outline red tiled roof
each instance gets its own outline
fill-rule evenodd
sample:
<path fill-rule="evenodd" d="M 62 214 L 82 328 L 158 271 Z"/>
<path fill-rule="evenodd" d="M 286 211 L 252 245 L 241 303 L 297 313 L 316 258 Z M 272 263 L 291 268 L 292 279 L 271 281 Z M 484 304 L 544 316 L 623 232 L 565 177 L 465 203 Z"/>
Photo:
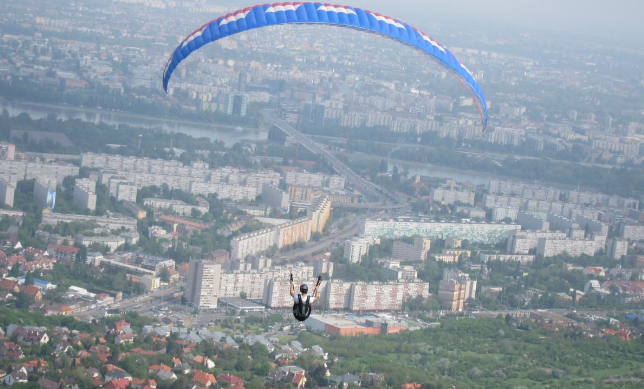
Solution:
<path fill-rule="evenodd" d="M 104 385 L 104 389 L 123 389 L 127 388 L 130 384 L 130 380 L 126 378 L 122 378 L 124 379 L 116 379 L 111 381 Z"/>
<path fill-rule="evenodd" d="M 208 385 L 216 384 L 217 382 L 215 378 L 212 374 L 199 370 L 194 370 L 194 372 L 193 381 L 197 382 L 205 386 L 210 386 Z"/>
<path fill-rule="evenodd" d="M 52 244 L 48 246 L 48 250 L 54 250 L 59 252 L 63 252 L 69 254 L 75 254 L 80 251 L 80 249 L 72 246 L 60 245 L 54 245 Z"/>
<path fill-rule="evenodd" d="M 6 279 L 2 279 L 0 282 L 0 289 L 11 291 L 14 291 L 18 286 L 19 285 L 15 282 L 11 280 Z"/>
<path fill-rule="evenodd" d="M 37 295 L 41 293 L 39 289 L 36 286 L 32 285 L 27 285 L 22 288 L 22 292 L 32 297 L 36 297 Z"/>
<path fill-rule="evenodd" d="M 239 377 L 233 375 L 225 374 L 221 374 L 218 378 L 219 381 L 232 385 L 237 384 L 243 384 L 244 380 Z"/>
<path fill-rule="evenodd" d="M 153 370 L 158 371 L 163 370 L 167 371 L 171 371 L 171 369 L 170 367 L 163 364 L 159 364 L 161 365 L 155 365 L 149 366 L 149 370 Z"/>

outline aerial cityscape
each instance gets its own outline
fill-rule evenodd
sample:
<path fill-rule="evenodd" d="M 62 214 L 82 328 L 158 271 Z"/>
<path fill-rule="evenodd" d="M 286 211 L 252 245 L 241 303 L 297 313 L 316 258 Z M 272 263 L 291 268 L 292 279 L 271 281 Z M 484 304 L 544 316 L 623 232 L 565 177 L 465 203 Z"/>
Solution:
<path fill-rule="evenodd" d="M 634 19 L 623 15 L 623 28 L 600 28 L 595 35 L 577 25 L 590 22 L 594 13 L 642 9 L 623 0 L 611 11 L 607 5 L 593 5 L 570 18 L 568 28 L 538 27 L 509 20 L 496 24 L 472 13 L 457 21 L 409 0 L 400 3 L 400 20 L 375 11 L 395 13 L 394 2 L 357 0 L 355 6 L 300 2 L 256 5 L 249 1 L 161 0 L 0 1 L 0 343 L 0 382 L 8 388 L 53 389 L 301 389 L 642 388 L 644 379 L 644 41 L 619 38 Z M 545 16 L 535 10 L 534 23 Z"/>

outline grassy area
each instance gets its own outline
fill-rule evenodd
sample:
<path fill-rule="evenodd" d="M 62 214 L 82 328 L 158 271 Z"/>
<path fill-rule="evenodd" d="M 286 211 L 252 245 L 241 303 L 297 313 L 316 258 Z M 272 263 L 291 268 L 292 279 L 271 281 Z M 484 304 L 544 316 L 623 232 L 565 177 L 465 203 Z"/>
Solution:
<path fill-rule="evenodd" d="M 280 343 L 281 344 L 287 344 L 291 342 L 292 340 L 296 340 L 297 338 L 297 336 L 293 335 L 279 335 L 277 336 L 276 336 Z"/>
<path fill-rule="evenodd" d="M 518 329 L 501 318 L 493 319 L 443 319 L 441 327 L 393 335 L 346 338 L 333 335 L 328 339 L 309 332 L 302 332 L 297 338 L 306 346 L 318 344 L 324 348 L 331 358 L 340 357 L 342 362 L 330 364 L 331 373 L 336 374 L 370 372 L 384 373 L 388 386 L 396 387 L 406 382 L 434 383 L 439 388 L 450 387 L 514 389 L 518 387 L 575 389 L 598 388 L 644 388 L 644 348 L 640 339 L 626 343 L 616 338 L 597 338 L 573 337 L 571 330 L 563 328 L 558 331 L 547 331 L 532 322 L 521 323 Z"/>

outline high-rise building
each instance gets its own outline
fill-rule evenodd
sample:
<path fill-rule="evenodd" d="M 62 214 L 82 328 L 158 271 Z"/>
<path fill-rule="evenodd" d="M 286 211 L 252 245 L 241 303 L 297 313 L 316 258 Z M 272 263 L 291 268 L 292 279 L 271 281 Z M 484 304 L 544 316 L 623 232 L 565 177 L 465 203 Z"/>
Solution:
<path fill-rule="evenodd" d="M 196 260 L 190 260 L 189 269 L 185 294 L 188 304 L 196 308 L 203 309 L 212 309 L 217 308 L 221 277 L 221 265 L 212 261 Z"/>
<path fill-rule="evenodd" d="M 598 247 L 595 240 L 585 239 L 559 239 L 539 238 L 537 246 L 537 255 L 541 255 L 545 258 L 554 256 L 565 253 L 573 257 L 577 257 L 583 255 L 593 256 L 596 252 Z"/>
<path fill-rule="evenodd" d="M 14 160 L 15 156 L 15 146 L 14 144 L 4 143 L 0 143 L 0 159 L 3 160 Z"/>
<path fill-rule="evenodd" d="M 412 266 L 400 266 L 400 261 L 386 261 L 382 269 L 383 275 L 387 280 L 402 281 L 412 281 L 417 279 L 417 273 L 416 269 Z"/>
<path fill-rule="evenodd" d="M 431 246 L 431 241 L 428 239 L 420 237 L 416 237 L 413 244 L 409 244 L 402 241 L 395 241 L 393 245 L 392 254 L 392 258 L 407 261 L 424 261 Z"/>
<path fill-rule="evenodd" d="M 327 196 L 322 196 L 312 202 L 310 206 L 307 211 L 307 215 L 311 222 L 311 232 L 314 233 L 322 232 L 331 214 L 331 202 Z"/>
<path fill-rule="evenodd" d="M 627 255 L 628 247 L 628 241 L 626 240 L 614 238 L 615 239 L 608 239 L 606 243 L 606 251 L 608 256 L 614 259 L 618 260 L 622 258 L 623 256 Z"/>
<path fill-rule="evenodd" d="M 136 185 L 130 182 L 120 182 L 117 184 L 116 197 L 115 195 L 117 201 L 127 201 L 136 202 L 138 189 Z"/>
<path fill-rule="evenodd" d="M 353 263 L 359 263 L 364 256 L 368 254 L 370 245 L 375 244 L 379 244 L 380 242 L 379 238 L 365 237 L 355 237 L 345 241 L 344 252 L 344 258 Z"/>
<path fill-rule="evenodd" d="M 443 278 L 439 284 L 439 290 L 438 297 L 443 308 L 453 311 L 462 311 L 464 307 L 464 304 L 467 299 L 475 299 L 476 293 L 477 281 L 470 279 L 469 275 L 457 269 L 452 269 L 446 268 L 444 271 Z"/>
<path fill-rule="evenodd" d="M 311 221 L 307 218 L 303 218 L 295 220 L 283 224 L 277 225 L 275 229 L 276 233 L 275 238 L 275 242 L 278 249 L 301 242 L 309 242 L 311 235 Z"/>
<path fill-rule="evenodd" d="M 513 224 L 462 223 L 446 222 L 432 222 L 389 219 L 382 220 L 378 219 L 366 219 L 363 224 L 362 229 L 362 233 L 367 236 L 374 236 L 384 238 L 397 238 L 419 236 L 431 239 L 445 239 L 452 237 L 459 239 L 467 240 L 471 242 L 490 243 L 498 243 L 504 241 L 508 238 L 510 231 L 518 230 L 520 226 Z"/>
<path fill-rule="evenodd" d="M 475 192 L 471 191 L 463 190 L 459 190 L 448 188 L 430 188 L 429 203 L 437 202 L 443 204 L 453 204 L 457 202 L 464 204 L 474 205 L 475 196 Z"/>
<path fill-rule="evenodd" d="M 274 229 L 266 229 L 257 231 L 237 236 L 231 240 L 231 258 L 238 259 L 244 259 L 248 256 L 260 253 L 268 249 L 276 244 L 275 239 L 275 233 Z"/>
<path fill-rule="evenodd" d="M 261 197 L 262 195 L 262 201 L 270 206 L 275 209 L 279 209 L 285 212 L 288 212 L 290 204 L 289 194 L 279 188 L 273 184 L 265 183 L 262 188 Z"/>
<path fill-rule="evenodd" d="M 15 187 L 9 182 L 3 179 L 0 179 L 0 205 L 11 207 L 13 207 L 14 201 L 15 191 Z"/>
<path fill-rule="evenodd" d="M 37 179 L 34 184 L 34 199 L 37 205 L 43 208 L 48 208 L 53 210 L 55 206 L 56 187 L 57 183 L 55 179 L 48 179 Z"/>
<path fill-rule="evenodd" d="M 92 212 L 95 212 L 96 206 L 97 196 L 95 192 L 96 182 L 88 179 L 76 179 L 75 182 L 73 194 L 73 203 L 79 208 L 83 210 L 88 209 Z"/>
<path fill-rule="evenodd" d="M 228 98 L 227 113 L 229 115 L 246 116 L 247 110 L 247 96 L 240 94 L 230 94 Z"/>
<path fill-rule="evenodd" d="M 334 265 L 332 261 L 331 263 L 330 257 L 330 253 L 314 255 L 311 262 L 314 268 L 314 275 L 328 274 L 329 278 L 333 276 L 333 271 Z"/>

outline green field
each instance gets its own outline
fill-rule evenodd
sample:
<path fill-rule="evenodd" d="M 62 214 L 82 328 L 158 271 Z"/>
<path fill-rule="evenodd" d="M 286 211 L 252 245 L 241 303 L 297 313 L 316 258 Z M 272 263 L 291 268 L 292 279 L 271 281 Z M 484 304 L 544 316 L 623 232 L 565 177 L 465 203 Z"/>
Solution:
<path fill-rule="evenodd" d="M 502 318 L 492 319 L 444 319 L 441 327 L 394 335 L 345 338 L 333 336 L 329 339 L 304 331 L 298 337 L 305 346 L 320 344 L 329 354 L 329 359 L 340 357 L 340 362 L 330 364 L 331 374 L 374 372 L 384 374 L 387 386 L 398 386 L 406 382 L 426 383 L 427 388 L 442 388 L 454 385 L 458 388 L 562 388 L 644 388 L 644 344 L 639 337 L 629 342 L 622 341 L 615 337 L 604 338 L 580 336 L 572 330 L 563 328 L 558 331 L 545 331 L 537 324 L 527 321 L 518 325 L 519 329 Z"/>

